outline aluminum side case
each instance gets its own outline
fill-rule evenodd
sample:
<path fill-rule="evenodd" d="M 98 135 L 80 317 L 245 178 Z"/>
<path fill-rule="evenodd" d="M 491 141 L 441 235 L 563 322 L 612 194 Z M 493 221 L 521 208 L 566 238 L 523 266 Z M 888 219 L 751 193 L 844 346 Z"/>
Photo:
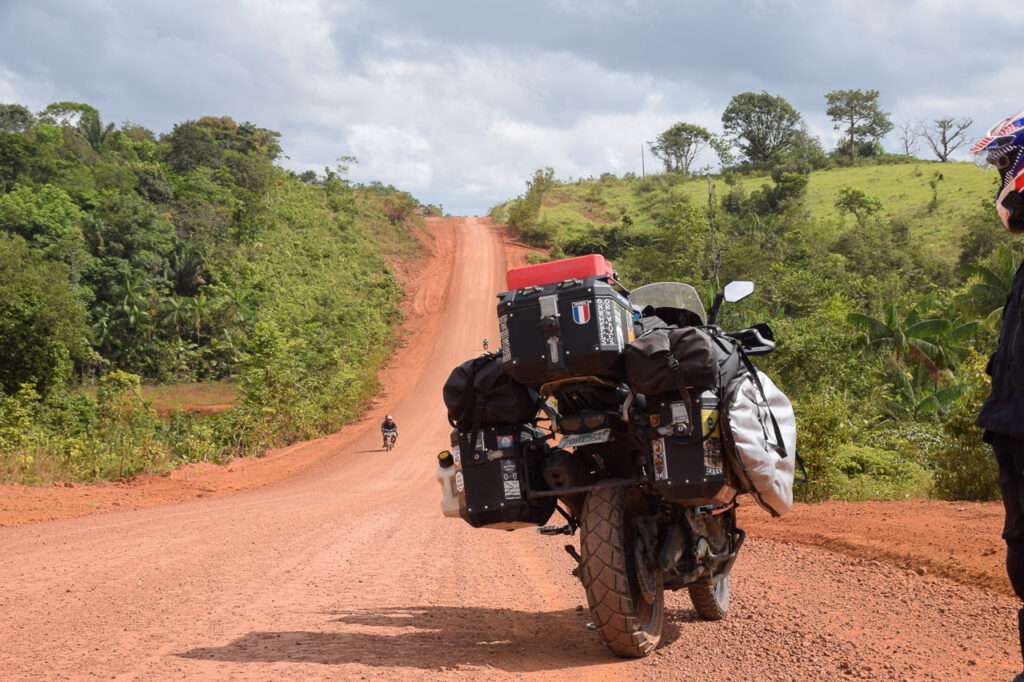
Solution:
<path fill-rule="evenodd" d="M 497 307 L 505 372 L 521 383 L 538 386 L 553 380 L 582 376 L 619 378 L 622 374 L 622 350 L 634 337 L 632 309 L 627 298 L 612 285 L 610 276 L 603 275 L 568 280 L 555 284 L 527 287 L 500 293 Z"/>

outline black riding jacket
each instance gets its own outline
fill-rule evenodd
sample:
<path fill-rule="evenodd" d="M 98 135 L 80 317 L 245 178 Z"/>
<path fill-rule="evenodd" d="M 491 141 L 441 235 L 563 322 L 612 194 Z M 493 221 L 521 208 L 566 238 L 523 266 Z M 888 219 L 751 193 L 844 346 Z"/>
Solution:
<path fill-rule="evenodd" d="M 990 433 L 996 433 L 1024 440 L 1024 262 L 1015 274 L 1011 290 L 1005 305 L 998 346 L 988 365 L 987 371 L 992 378 L 991 392 L 981 409 L 975 424 Z"/>
<path fill-rule="evenodd" d="M 384 421 L 381 426 L 381 431 L 388 430 L 397 430 L 397 426 L 396 422 L 392 421 Z"/>

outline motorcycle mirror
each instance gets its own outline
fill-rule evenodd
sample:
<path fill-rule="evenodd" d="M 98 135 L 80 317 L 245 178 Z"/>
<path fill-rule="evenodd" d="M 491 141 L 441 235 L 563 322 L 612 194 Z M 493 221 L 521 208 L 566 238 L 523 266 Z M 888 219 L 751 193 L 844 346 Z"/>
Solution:
<path fill-rule="evenodd" d="M 753 293 L 755 287 L 753 281 L 740 280 L 730 282 L 724 288 L 723 292 L 726 301 L 731 303 L 740 301 Z"/>

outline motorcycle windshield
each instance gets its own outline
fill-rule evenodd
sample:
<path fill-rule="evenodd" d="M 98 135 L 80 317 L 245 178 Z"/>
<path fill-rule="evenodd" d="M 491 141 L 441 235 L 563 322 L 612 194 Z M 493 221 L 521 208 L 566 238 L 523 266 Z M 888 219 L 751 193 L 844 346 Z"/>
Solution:
<path fill-rule="evenodd" d="M 697 291 L 690 285 L 677 282 L 660 282 L 646 285 L 633 289 L 629 297 L 632 304 L 641 309 L 649 305 L 655 308 L 681 308 L 686 309 L 699 315 L 702 321 L 706 321 L 706 312 Z"/>

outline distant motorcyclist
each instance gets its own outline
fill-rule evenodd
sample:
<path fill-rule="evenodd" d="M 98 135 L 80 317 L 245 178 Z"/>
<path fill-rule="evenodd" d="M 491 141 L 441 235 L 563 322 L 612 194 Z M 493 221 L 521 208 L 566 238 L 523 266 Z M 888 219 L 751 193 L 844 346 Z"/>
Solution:
<path fill-rule="evenodd" d="M 1017 597 L 1024 599 L 1024 355 L 1020 343 L 1024 329 L 1024 264 L 1016 272 L 1004 309 L 998 346 L 988 365 L 988 371 L 992 379 L 991 392 L 974 423 L 985 430 L 984 440 L 991 444 L 999 467 L 998 481 L 1005 509 L 1005 520 L 1002 536 L 1007 545 L 1006 570 Z M 1024 110 L 997 124 L 970 149 L 979 166 L 993 165 L 999 172 L 1001 181 L 996 194 L 996 209 L 1007 230 L 1018 235 L 1024 232 Z M 1024 660 L 1024 607 L 1018 613 L 1019 636 Z M 1014 678 L 1014 682 L 1024 682 L 1024 671 Z"/>
<path fill-rule="evenodd" d="M 489 346 L 489 342 L 488 338 L 485 337 L 483 340 L 483 344 L 482 344 L 484 352 L 488 351 Z"/>
<path fill-rule="evenodd" d="M 391 414 L 387 414 L 381 426 L 382 440 L 383 438 L 382 447 L 387 447 L 387 440 L 389 432 L 393 432 L 395 441 L 397 440 L 397 436 L 398 430 L 397 425 Z"/>

